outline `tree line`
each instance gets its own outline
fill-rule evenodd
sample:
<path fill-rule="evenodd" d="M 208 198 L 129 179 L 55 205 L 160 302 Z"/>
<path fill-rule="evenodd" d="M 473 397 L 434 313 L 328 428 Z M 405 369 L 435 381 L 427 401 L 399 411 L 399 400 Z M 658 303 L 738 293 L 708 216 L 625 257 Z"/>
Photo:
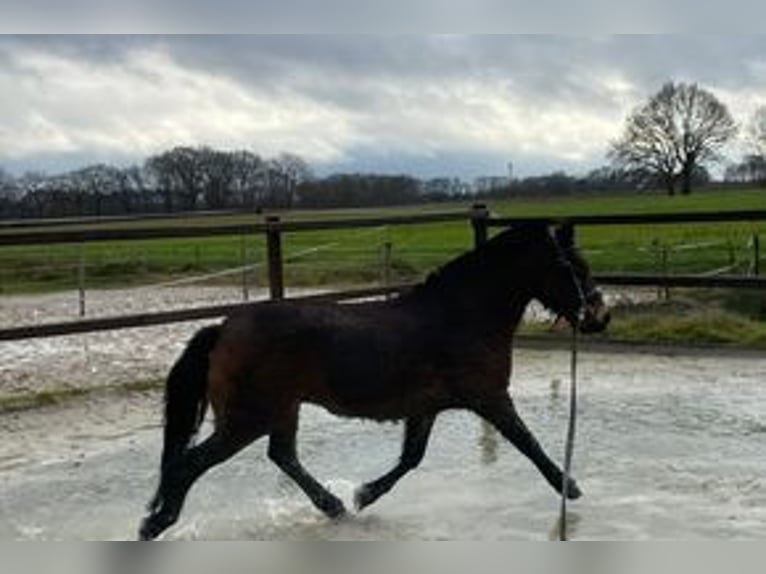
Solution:
<path fill-rule="evenodd" d="M 695 84 L 667 82 L 661 89 L 629 114 L 620 137 L 608 145 L 608 164 L 579 177 L 560 172 L 525 178 L 487 177 L 468 182 L 455 178 L 442 177 L 423 180 L 406 175 L 360 174 L 338 174 L 317 178 L 309 164 L 298 155 L 287 153 L 268 159 L 248 150 L 226 151 L 206 147 L 178 146 L 149 157 L 142 164 L 125 167 L 99 164 L 56 175 L 29 173 L 17 178 L 0 169 L 0 218 L 106 215 L 229 209 L 313 208 L 396 205 L 474 197 L 479 198 L 508 197 L 529 194 L 553 195 L 624 190 L 664 189 L 669 195 L 690 193 L 693 188 L 710 182 L 709 166 L 724 160 L 722 150 L 740 131 L 725 105 L 710 92 Z M 724 172 L 725 181 L 735 184 L 766 184 L 766 105 L 758 108 L 744 131 L 749 152 L 737 163 L 729 165 Z"/>
<path fill-rule="evenodd" d="M 362 173 L 343 173 L 320 178 L 315 176 L 307 162 L 295 155 L 285 154 L 274 160 L 262 160 L 256 154 L 246 151 L 229 152 L 207 148 L 177 147 L 150 158 L 141 166 L 118 167 L 99 164 L 52 176 L 32 172 L 15 179 L 0 170 L 0 218 L 49 218 L 79 216 L 102 216 L 149 213 L 165 213 L 228 209 L 260 212 L 267 209 L 369 207 L 441 202 L 474 198 L 501 198 L 522 195 L 565 195 L 589 191 L 610 191 L 634 189 L 636 184 L 627 173 L 606 166 L 578 178 L 561 172 L 518 179 L 503 177 L 482 177 L 470 182 L 456 178 L 442 177 L 419 179 L 411 176 Z"/>
<path fill-rule="evenodd" d="M 289 208 L 294 205 L 297 186 L 313 178 L 309 165 L 299 156 L 286 153 L 269 160 L 247 150 L 223 151 L 204 146 L 197 147 L 179 146 L 150 157 L 142 164 L 125 167 L 98 164 L 56 175 L 29 173 L 15 179 L 0 171 L 0 214 L 6 217 L 55 217 L 89 215 L 98 216 L 120 214 L 191 211 L 203 209 L 256 208 L 264 206 Z"/>

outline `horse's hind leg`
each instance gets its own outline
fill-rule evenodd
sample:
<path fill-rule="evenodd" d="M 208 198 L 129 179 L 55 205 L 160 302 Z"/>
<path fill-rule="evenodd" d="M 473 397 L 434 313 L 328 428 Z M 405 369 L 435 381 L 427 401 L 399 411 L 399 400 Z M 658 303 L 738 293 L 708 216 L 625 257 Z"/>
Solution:
<path fill-rule="evenodd" d="M 163 469 L 157 494 L 149 515 L 142 521 L 138 537 L 142 540 L 152 540 L 177 521 L 187 494 L 193 483 L 210 468 L 228 459 L 261 435 L 256 433 L 238 434 L 216 430 L 213 434 L 200 444 L 186 451 L 183 455 Z"/>
<path fill-rule="evenodd" d="M 405 431 L 402 452 L 399 462 L 391 471 L 377 479 L 360 486 L 355 495 L 355 503 L 358 510 L 360 510 L 376 501 L 381 496 L 387 492 L 407 473 L 418 466 L 423 458 L 435 417 L 434 415 L 419 417 L 413 417 L 406 420 Z"/>
<path fill-rule="evenodd" d="M 279 425 L 273 428 L 269 440 L 268 456 L 279 468 L 295 481 L 311 500 L 315 506 L 330 518 L 337 518 L 345 514 L 345 508 L 342 501 L 327 490 L 304 469 L 297 457 L 296 446 L 296 440 L 298 417 L 298 412 L 296 408 L 289 416 L 281 421 Z"/>
<path fill-rule="evenodd" d="M 499 430 L 502 435 L 532 461 L 548 482 L 557 492 L 562 493 L 563 472 L 548 456 L 526 426 L 516 410 L 512 400 L 507 394 L 503 395 L 482 401 L 480 406 L 474 408 L 475 412 L 484 418 Z M 567 487 L 567 498 L 576 499 L 580 497 L 581 493 L 574 480 L 570 478 Z"/>

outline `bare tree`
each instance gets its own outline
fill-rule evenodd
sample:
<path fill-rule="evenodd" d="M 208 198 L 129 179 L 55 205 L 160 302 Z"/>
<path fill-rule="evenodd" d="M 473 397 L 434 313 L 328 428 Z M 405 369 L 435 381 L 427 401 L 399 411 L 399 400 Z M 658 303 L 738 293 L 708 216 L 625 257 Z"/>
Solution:
<path fill-rule="evenodd" d="M 146 168 L 156 180 L 165 198 L 166 210 L 172 210 L 174 197 L 178 197 L 181 201 L 184 209 L 195 210 L 204 190 L 205 184 L 205 175 L 201 160 L 202 154 L 197 148 L 179 146 L 155 156 L 150 157 L 147 161 Z"/>
<path fill-rule="evenodd" d="M 726 181 L 731 182 L 745 184 L 757 184 L 762 185 L 766 184 L 766 156 L 755 154 L 749 154 L 744 156 L 741 162 L 730 165 L 726 168 L 724 175 Z"/>
<path fill-rule="evenodd" d="M 241 205 L 255 209 L 262 207 L 264 203 L 267 177 L 266 173 L 267 169 L 266 162 L 257 155 L 247 150 L 232 152 L 233 170 L 232 191 L 235 196 L 235 200 Z"/>
<path fill-rule="evenodd" d="M 766 158 L 766 106 L 759 106 L 756 110 L 750 120 L 747 131 L 747 139 L 754 155 L 762 158 Z"/>
<path fill-rule="evenodd" d="M 96 215 L 103 215 L 105 204 L 122 200 L 129 185 L 128 176 L 125 170 L 110 165 L 100 164 L 95 164 L 61 175 L 67 182 L 67 187 L 72 193 L 81 198 L 82 205 L 81 210 L 82 214 L 90 213 Z"/>
<path fill-rule="evenodd" d="M 4 197 L 13 198 L 18 194 L 18 185 L 15 178 L 9 173 L 0 167 L 0 195 Z"/>
<path fill-rule="evenodd" d="M 199 167 L 202 173 L 203 185 L 203 195 L 207 209 L 220 209 L 226 207 L 231 201 L 231 194 L 234 177 L 234 155 L 229 152 L 216 150 L 205 147 L 198 150 L 199 160 Z"/>
<path fill-rule="evenodd" d="M 146 199 L 149 192 L 149 179 L 148 175 L 144 169 L 137 165 L 132 165 L 122 170 L 123 177 L 121 181 L 122 184 L 118 192 L 118 196 L 121 207 L 122 213 L 131 213 L 137 210 L 146 210 L 151 202 Z"/>
<path fill-rule="evenodd" d="M 13 216 L 15 207 L 18 200 L 19 192 L 18 186 L 14 177 L 0 167 L 0 217 L 4 218 Z"/>
<path fill-rule="evenodd" d="M 289 209 L 293 207 L 296 197 L 296 192 L 299 185 L 313 178 L 313 174 L 311 169 L 307 162 L 297 155 L 289 153 L 282 153 L 275 159 L 271 160 L 269 168 L 271 192 L 277 203 L 283 205 Z"/>
<path fill-rule="evenodd" d="M 693 84 L 667 82 L 647 103 L 633 111 L 627 119 L 625 129 L 620 139 L 612 143 L 608 155 L 617 167 L 632 170 L 645 170 L 656 175 L 671 196 L 675 193 L 676 183 L 680 179 L 682 193 L 687 194 L 691 192 L 693 180 L 704 164 L 719 160 L 722 147 L 737 133 L 737 127 L 726 106 L 711 93 Z"/>

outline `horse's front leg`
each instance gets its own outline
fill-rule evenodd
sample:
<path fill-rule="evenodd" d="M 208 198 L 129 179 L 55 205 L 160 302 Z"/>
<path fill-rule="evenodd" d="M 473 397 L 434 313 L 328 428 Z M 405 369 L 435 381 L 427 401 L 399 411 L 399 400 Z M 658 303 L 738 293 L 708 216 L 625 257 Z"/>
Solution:
<path fill-rule="evenodd" d="M 503 436 L 532 461 L 548 482 L 557 492 L 561 493 L 563 484 L 563 474 L 560 468 L 549 458 L 533 435 L 526 426 L 516 410 L 512 400 L 508 394 L 504 393 L 498 396 L 482 400 L 480 405 L 473 407 L 474 411 L 498 429 Z M 581 496 L 581 492 L 574 480 L 569 478 L 567 486 L 567 498 L 576 499 Z"/>
<path fill-rule="evenodd" d="M 271 431 L 268 452 L 269 458 L 286 474 L 295 481 L 311 500 L 315 506 L 330 518 L 337 518 L 344 515 L 346 511 L 343 502 L 325 488 L 306 471 L 297 458 L 296 445 L 296 440 L 298 417 L 298 412 L 296 408 L 290 415 L 282 419 L 277 427 Z"/>
<path fill-rule="evenodd" d="M 413 417 L 406 420 L 405 431 L 402 453 L 398 464 L 389 472 L 377 479 L 361 486 L 355 494 L 355 503 L 358 510 L 360 510 L 376 501 L 381 496 L 387 492 L 407 473 L 417 467 L 423 458 L 435 417 L 434 415 Z"/>

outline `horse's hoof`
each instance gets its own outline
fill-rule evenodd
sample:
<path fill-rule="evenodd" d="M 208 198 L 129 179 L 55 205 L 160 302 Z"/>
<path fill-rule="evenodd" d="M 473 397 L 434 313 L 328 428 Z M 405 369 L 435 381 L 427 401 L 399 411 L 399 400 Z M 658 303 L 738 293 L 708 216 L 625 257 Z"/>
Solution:
<path fill-rule="evenodd" d="M 151 516 L 142 521 L 139 529 L 138 536 L 138 541 L 150 541 L 157 537 L 160 532 L 158 532 L 156 526 L 152 525 Z"/>
<path fill-rule="evenodd" d="M 358 512 L 362 510 L 373 502 L 374 502 L 375 498 L 371 490 L 366 485 L 362 485 L 355 491 L 354 496 L 354 502 L 355 510 Z"/>
<path fill-rule="evenodd" d="M 139 541 L 150 541 L 155 539 L 171 525 L 175 521 L 163 519 L 162 515 L 153 514 L 146 517 L 142 522 L 139 529 L 138 536 Z"/>
<path fill-rule="evenodd" d="M 567 486 L 567 499 L 572 500 L 576 500 L 582 497 L 582 492 L 574 480 L 570 479 Z"/>
<path fill-rule="evenodd" d="M 345 506 L 341 500 L 333 496 L 334 497 L 326 499 L 322 502 L 321 509 L 328 518 L 335 520 L 343 517 L 347 514 Z"/>

